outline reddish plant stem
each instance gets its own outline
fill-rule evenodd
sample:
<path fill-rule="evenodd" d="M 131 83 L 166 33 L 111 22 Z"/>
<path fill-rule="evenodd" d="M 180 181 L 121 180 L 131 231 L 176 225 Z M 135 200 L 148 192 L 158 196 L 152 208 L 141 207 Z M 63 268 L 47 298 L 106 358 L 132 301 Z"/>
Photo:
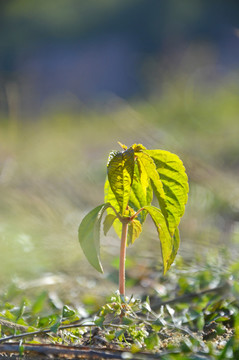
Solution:
<path fill-rule="evenodd" d="M 133 216 L 131 216 L 130 220 L 132 221 L 133 220 L 138 216 L 140 212 L 144 210 L 144 208 L 139 209 Z"/>
<path fill-rule="evenodd" d="M 128 227 L 128 222 L 130 221 L 122 221 L 122 230 L 121 239 L 120 256 L 119 275 L 119 287 L 120 295 L 125 296 L 125 268 L 126 250 L 127 235 Z"/>

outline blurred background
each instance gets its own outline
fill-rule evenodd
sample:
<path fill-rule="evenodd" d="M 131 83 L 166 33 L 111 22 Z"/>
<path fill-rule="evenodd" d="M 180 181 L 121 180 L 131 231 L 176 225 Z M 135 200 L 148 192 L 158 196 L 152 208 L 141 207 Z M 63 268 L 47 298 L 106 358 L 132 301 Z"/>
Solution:
<path fill-rule="evenodd" d="M 1 0 L 0 5 L 0 261 L 0 289 L 15 283 L 23 289 L 52 286 L 73 299 L 90 294 L 100 287 L 99 297 L 117 289 L 117 272 L 119 241 L 112 231 L 107 238 L 102 237 L 102 260 L 105 271 L 104 275 L 97 274 L 85 260 L 77 240 L 77 229 L 82 218 L 89 210 L 103 202 L 103 189 L 106 173 L 106 164 L 109 152 L 119 148 L 117 140 L 129 145 L 142 142 L 146 147 L 167 150 L 177 153 L 184 162 L 190 183 L 189 201 L 180 227 L 181 243 L 178 260 L 194 261 L 199 269 L 209 257 L 221 252 L 228 262 L 237 256 L 239 237 L 239 141 L 239 2 L 188 0 L 181 2 L 174 0 L 87 0 Z M 155 230 L 149 221 L 139 240 L 128 251 L 127 274 L 127 292 L 142 293 L 152 287 L 160 292 L 156 273 L 162 274 L 160 247 Z"/>

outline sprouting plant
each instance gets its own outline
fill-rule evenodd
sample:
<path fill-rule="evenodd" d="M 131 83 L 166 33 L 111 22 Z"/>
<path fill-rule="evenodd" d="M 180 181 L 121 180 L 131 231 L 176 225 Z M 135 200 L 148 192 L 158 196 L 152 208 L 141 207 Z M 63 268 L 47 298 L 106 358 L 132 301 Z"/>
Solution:
<path fill-rule="evenodd" d="M 103 272 L 100 257 L 100 227 L 104 212 L 108 211 L 102 226 L 105 236 L 112 225 L 121 240 L 119 274 L 119 290 L 121 295 L 125 296 L 125 268 L 126 246 L 134 243 L 141 233 L 143 224 L 148 213 L 156 227 L 161 245 L 164 274 L 169 269 L 174 260 L 178 250 L 180 240 L 178 226 L 184 212 L 188 191 L 188 179 L 182 162 L 177 155 L 161 150 L 147 150 L 142 144 L 135 144 L 128 148 L 124 145 L 119 143 L 124 151 L 111 151 L 107 166 L 107 178 L 105 184 L 105 203 L 95 208 L 84 217 L 79 227 L 78 233 L 80 244 L 87 259 L 96 270 Z M 157 200 L 159 207 L 152 206 L 153 193 Z"/>

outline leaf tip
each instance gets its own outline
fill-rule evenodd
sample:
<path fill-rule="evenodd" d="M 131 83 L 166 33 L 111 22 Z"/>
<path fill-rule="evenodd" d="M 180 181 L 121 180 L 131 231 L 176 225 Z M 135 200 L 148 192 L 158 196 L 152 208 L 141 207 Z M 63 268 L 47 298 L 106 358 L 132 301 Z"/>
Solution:
<path fill-rule="evenodd" d="M 123 144 L 119 141 L 118 140 L 118 144 L 122 147 L 123 150 L 127 150 L 127 146 Z"/>

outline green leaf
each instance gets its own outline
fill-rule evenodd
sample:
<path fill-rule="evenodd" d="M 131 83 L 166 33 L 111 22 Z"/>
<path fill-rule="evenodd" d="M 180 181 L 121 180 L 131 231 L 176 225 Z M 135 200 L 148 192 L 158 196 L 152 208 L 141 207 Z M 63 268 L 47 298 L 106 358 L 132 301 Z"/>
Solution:
<path fill-rule="evenodd" d="M 62 320 L 58 315 L 54 314 L 51 315 L 42 317 L 41 316 L 38 320 L 37 328 L 46 328 L 59 321 L 60 318 Z"/>
<path fill-rule="evenodd" d="M 153 191 L 150 183 L 148 187 L 145 194 L 142 188 L 141 182 L 140 182 L 138 165 L 136 162 L 135 167 L 134 176 L 135 178 L 133 182 L 130 194 L 129 205 L 135 212 L 142 208 L 146 205 L 150 205 L 152 201 L 153 197 Z M 110 203 L 114 207 L 117 212 L 120 212 L 120 208 L 115 196 L 109 184 L 108 178 L 106 179 L 104 189 L 105 195 L 104 199 L 105 203 Z M 119 238 L 121 237 L 121 233 L 122 225 L 120 221 L 116 218 L 113 224 L 114 229 Z M 137 219 L 142 225 L 145 220 L 147 215 L 147 211 L 143 211 L 138 215 Z M 110 207 L 107 209 L 107 213 L 115 216 L 114 212 Z"/>
<path fill-rule="evenodd" d="M 103 226 L 104 235 L 108 235 L 107 234 L 114 222 L 117 217 L 116 215 L 109 213 L 105 218 L 103 225 Z"/>
<path fill-rule="evenodd" d="M 43 291 L 36 299 L 33 305 L 32 306 L 32 312 L 35 314 L 39 313 L 42 310 L 45 303 L 48 295 L 47 291 Z"/>
<path fill-rule="evenodd" d="M 54 333 L 57 333 L 59 327 L 61 326 L 62 322 L 62 318 L 60 317 L 58 317 L 57 321 L 50 327 L 50 331 Z"/>
<path fill-rule="evenodd" d="M 117 200 L 110 186 L 108 179 L 106 179 L 104 187 L 104 195 L 105 193 L 104 199 L 105 203 L 110 203 L 118 213 L 120 212 L 120 208 Z M 112 208 L 109 207 L 107 210 L 107 213 L 114 214 L 115 216 L 115 213 Z"/>
<path fill-rule="evenodd" d="M 165 218 L 162 213 L 159 209 L 153 206 L 145 206 L 144 208 L 150 215 L 156 227 L 159 237 L 161 245 L 161 249 L 163 261 L 164 275 L 170 267 L 172 262 L 173 244 L 174 239 L 171 237 L 168 228 Z"/>
<path fill-rule="evenodd" d="M 133 324 L 134 320 L 133 322 L 133 319 L 129 318 L 124 316 L 122 319 L 122 321 L 123 325 L 127 325 L 128 326 L 132 324 Z"/>
<path fill-rule="evenodd" d="M 115 153 L 111 158 L 107 166 L 107 170 L 109 183 L 112 190 L 119 205 L 121 214 L 123 216 L 128 205 L 129 198 L 130 196 L 131 186 L 133 182 L 134 172 L 134 150 L 131 148 L 121 152 Z"/>
<path fill-rule="evenodd" d="M 146 191 L 141 182 L 140 177 L 140 172 L 138 164 L 136 161 L 135 166 L 134 179 L 131 190 L 129 202 L 129 206 L 134 209 L 135 212 L 147 205 L 150 205 L 152 201 L 153 197 L 153 192 L 152 187 L 150 183 L 148 183 L 148 188 L 147 186 Z M 142 225 L 145 220 L 148 212 L 142 211 L 137 218 L 139 220 Z"/>
<path fill-rule="evenodd" d="M 103 316 L 99 316 L 101 317 L 96 318 L 94 322 L 96 326 L 102 327 L 105 320 L 105 317 Z"/>
<path fill-rule="evenodd" d="M 104 211 L 111 205 L 108 203 L 99 206 L 90 211 L 83 219 L 79 227 L 78 234 L 79 241 L 83 251 L 87 259 L 92 266 L 98 271 L 103 273 L 103 270 L 100 259 L 100 224 Z"/>
<path fill-rule="evenodd" d="M 63 307 L 62 313 L 62 317 L 64 318 L 68 318 L 74 315 L 75 315 L 75 311 L 70 308 L 69 306 L 65 305 Z"/>
<path fill-rule="evenodd" d="M 134 144 L 130 147 L 133 148 L 134 151 L 137 152 L 142 150 L 146 150 L 146 148 L 141 144 Z"/>
<path fill-rule="evenodd" d="M 159 173 L 157 172 L 155 164 L 153 160 L 145 151 L 141 151 L 136 153 L 137 161 L 142 172 L 146 173 L 151 181 L 152 187 L 155 194 L 157 198 L 162 212 L 165 218 L 166 220 L 168 215 L 168 214 L 166 210 L 166 204 L 165 200 L 166 198 L 162 183 L 160 179 Z M 147 184 L 145 183 L 144 182 L 143 187 Z"/>
<path fill-rule="evenodd" d="M 160 342 L 159 343 L 159 338 L 156 332 L 151 333 L 148 337 L 144 339 L 145 344 L 148 350 L 152 350 L 156 347 L 159 346 Z"/>
<path fill-rule="evenodd" d="M 180 243 L 180 236 L 178 228 L 176 228 L 172 239 L 172 251 L 170 257 L 168 261 L 168 268 L 170 267 L 172 263 L 173 263 L 178 251 Z"/>
<path fill-rule="evenodd" d="M 169 226 L 170 233 L 173 235 L 180 222 L 180 220 L 184 213 L 186 203 L 187 203 L 189 187 L 188 186 L 188 179 L 182 162 L 177 155 L 171 153 L 171 152 L 160 150 L 146 150 L 145 152 L 152 158 L 156 166 L 156 169 L 160 177 L 161 182 L 162 182 L 165 195 L 165 200 L 167 215 L 167 219 Z"/>
<path fill-rule="evenodd" d="M 135 177 L 132 186 L 132 188 L 130 196 L 129 205 L 136 211 L 137 211 L 145 205 L 150 205 L 152 201 L 153 197 L 153 192 L 151 184 L 149 180 L 146 180 L 147 175 L 148 176 L 147 172 L 144 167 L 143 167 L 139 164 L 139 160 L 135 164 L 135 174 L 134 172 Z M 146 216 L 145 213 L 141 213 L 139 219 L 141 223 L 141 225 L 144 221 Z"/>
<path fill-rule="evenodd" d="M 115 209 L 119 214 L 120 210 L 119 205 L 113 192 L 110 186 L 108 179 L 106 179 L 104 188 L 105 196 L 104 201 L 105 199 L 105 203 L 110 203 Z M 113 224 L 114 229 L 119 238 L 121 237 L 122 223 L 116 218 Z M 111 214 L 113 217 L 115 214 L 115 213 L 111 207 L 108 207 L 107 210 L 107 214 Z"/>
<path fill-rule="evenodd" d="M 134 242 L 139 236 L 142 231 L 142 226 L 140 222 L 137 220 L 135 219 L 129 223 L 128 228 L 127 245 L 133 244 Z"/>
<path fill-rule="evenodd" d="M 4 316 L 5 318 L 14 322 L 16 320 L 16 316 L 13 314 L 8 310 L 6 310 L 4 314 Z"/>
<path fill-rule="evenodd" d="M 150 180 L 148 175 L 147 170 L 141 161 L 138 159 L 139 176 L 140 180 L 140 184 L 141 184 L 144 195 L 146 196 L 147 189 L 149 185 L 149 180 Z"/>
<path fill-rule="evenodd" d="M 141 208 L 145 205 L 151 204 L 152 194 L 152 188 L 147 190 L 147 197 L 143 196 L 141 184 L 138 182 L 133 182 L 130 196 L 129 207 L 136 211 Z M 118 212 L 120 211 L 118 203 L 110 187 L 108 180 L 106 178 L 105 185 L 105 201 L 111 204 Z M 113 225 L 115 231 L 119 238 L 121 237 L 122 223 L 115 217 L 115 213 L 110 206 L 107 210 L 108 215 L 110 215 L 109 221 L 114 218 Z M 134 242 L 139 235 L 142 230 L 142 227 L 135 225 L 132 230 L 132 234 L 128 236 L 128 242 L 127 240 L 128 245 Z M 137 219 L 142 225 L 146 217 L 147 213 L 146 211 L 141 211 L 137 218 Z M 138 235 L 136 238 L 136 232 L 137 231 Z M 129 227 L 129 231 L 131 231 L 130 226 Z M 137 171 L 137 165 L 136 167 L 136 173 Z M 106 224 L 107 226 L 111 224 Z"/>
<path fill-rule="evenodd" d="M 137 160 L 134 166 L 134 171 L 133 182 L 131 186 L 131 189 L 129 201 L 129 206 L 134 209 L 135 212 L 141 208 L 146 205 L 150 205 L 152 201 L 153 197 L 153 192 L 152 187 L 150 182 L 146 180 L 146 172 L 143 168 L 139 169 L 139 165 Z M 112 190 L 109 184 L 109 180 L 106 178 L 104 190 L 105 194 L 105 202 L 109 202 L 113 205 L 117 212 L 120 212 L 120 208 L 117 200 L 115 195 Z M 147 213 L 144 211 L 142 211 L 137 218 L 142 225 L 145 220 Z M 146 149 L 140 144 L 134 144 L 130 149 L 134 148 L 134 151 L 140 151 Z M 120 237 L 119 229 L 121 229 L 121 224 L 117 219 L 114 223 L 114 228 L 118 230 L 116 232 Z M 114 152 L 110 154 L 110 160 L 118 153 Z M 114 214 L 113 210 L 109 208 L 107 211 L 108 214 Z M 142 185 L 141 181 L 143 177 L 145 179 L 145 183 L 146 184 Z M 155 176 L 158 176 L 157 172 Z"/>

